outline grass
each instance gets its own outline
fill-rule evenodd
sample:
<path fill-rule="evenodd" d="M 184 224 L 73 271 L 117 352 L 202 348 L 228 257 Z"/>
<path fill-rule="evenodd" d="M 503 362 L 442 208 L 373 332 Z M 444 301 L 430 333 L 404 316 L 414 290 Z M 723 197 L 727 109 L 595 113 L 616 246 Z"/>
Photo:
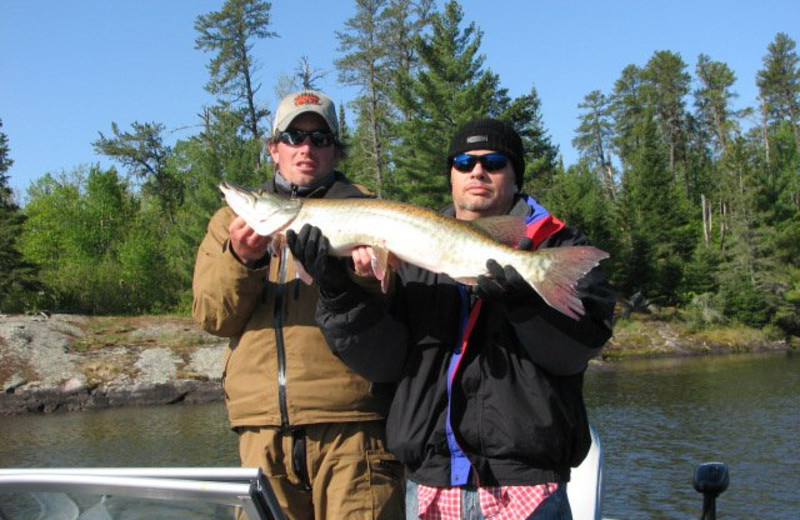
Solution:
<path fill-rule="evenodd" d="M 605 346 L 602 355 L 604 359 L 620 359 L 634 357 L 692 355 L 712 353 L 739 353 L 786 348 L 781 341 L 777 341 L 770 330 L 762 330 L 737 324 L 713 325 L 701 328 L 682 320 L 678 314 L 669 314 L 653 315 L 633 314 L 627 318 L 618 320 L 615 324 L 613 339 Z"/>
<path fill-rule="evenodd" d="M 71 342 L 71 350 L 84 353 L 100 349 L 120 346 L 145 348 L 166 347 L 178 352 L 185 351 L 201 345 L 213 343 L 219 340 L 204 333 L 188 318 L 175 316 L 136 316 L 130 317 L 105 316 L 101 317 L 89 317 L 84 326 L 84 337 Z"/>

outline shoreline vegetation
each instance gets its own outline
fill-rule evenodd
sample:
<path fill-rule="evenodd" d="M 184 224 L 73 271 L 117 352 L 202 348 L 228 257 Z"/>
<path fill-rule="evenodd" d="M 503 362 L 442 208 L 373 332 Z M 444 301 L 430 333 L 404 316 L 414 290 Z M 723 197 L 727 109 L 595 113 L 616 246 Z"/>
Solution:
<path fill-rule="evenodd" d="M 0 415 L 88 410 L 112 407 L 214 402 L 222 400 L 221 378 L 222 362 L 228 340 L 207 334 L 185 316 L 97 316 L 60 314 L 0 315 Z M 593 363 L 611 363 L 635 358 L 738 354 L 764 352 L 795 352 L 798 348 L 797 338 L 779 338 L 769 329 L 760 330 L 738 325 L 692 325 L 667 311 L 648 314 L 633 314 L 616 322 L 614 336 Z"/>

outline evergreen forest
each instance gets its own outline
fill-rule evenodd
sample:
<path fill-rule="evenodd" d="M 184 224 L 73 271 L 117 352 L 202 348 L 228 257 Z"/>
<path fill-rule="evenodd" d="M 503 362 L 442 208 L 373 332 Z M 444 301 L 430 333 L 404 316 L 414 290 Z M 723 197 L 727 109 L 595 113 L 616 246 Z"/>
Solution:
<path fill-rule="evenodd" d="M 524 139 L 527 152 L 526 191 L 539 199 L 554 215 L 585 232 L 597 246 L 613 254 L 605 263 L 624 309 L 673 308 L 699 324 L 732 323 L 767 329 L 785 337 L 800 335 L 800 63 L 794 39 L 779 32 L 763 52 L 763 62 L 757 74 L 758 106 L 734 110 L 736 71 L 704 54 L 691 71 L 681 55 L 667 50 L 654 51 L 646 63 L 631 64 L 621 70 L 611 92 L 592 91 L 576 102 L 582 114 L 572 142 L 580 154 L 577 163 L 565 166 L 542 121 L 541 100 L 533 83 L 527 94 L 512 98 L 481 53 L 480 25 L 465 19 L 461 5 L 452 0 L 437 8 L 433 0 L 355 0 L 356 12 L 335 34 L 339 44 L 336 71 L 340 83 L 357 89 L 358 96 L 339 108 L 340 128 L 348 153 L 338 168 L 382 197 L 440 209 L 450 200 L 443 166 L 450 137 L 460 124 L 477 117 L 491 116 L 513 123 Z M 0 127 L 0 313 L 45 311 L 96 314 L 188 313 L 191 305 L 191 283 L 196 251 L 210 217 L 223 204 L 217 185 L 222 181 L 258 186 L 274 173 L 263 143 L 268 136 L 273 109 L 258 95 L 258 85 L 270 79 L 253 54 L 253 43 L 280 35 L 270 19 L 271 4 L 262 0 L 227 0 L 220 10 L 197 17 L 195 48 L 209 58 L 207 90 L 218 101 L 201 109 L 199 132 L 168 146 L 164 125 L 157 121 L 137 122 L 125 129 L 112 122 L 91 145 L 117 167 L 86 166 L 58 175 L 46 174 L 30 185 L 21 206 L 8 184 L 8 171 L 13 163 L 13 143 Z M 282 77 L 279 87 L 285 94 L 300 88 L 317 88 L 321 76 L 304 56 L 293 77 Z"/>

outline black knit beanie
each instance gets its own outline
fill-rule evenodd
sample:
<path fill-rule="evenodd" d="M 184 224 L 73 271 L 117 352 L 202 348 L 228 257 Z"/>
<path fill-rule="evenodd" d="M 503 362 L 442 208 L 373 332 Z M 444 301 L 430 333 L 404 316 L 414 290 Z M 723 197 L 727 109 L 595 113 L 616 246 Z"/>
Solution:
<path fill-rule="evenodd" d="M 511 161 L 515 172 L 515 181 L 518 188 L 522 188 L 525 167 L 523 145 L 519 135 L 510 124 L 498 120 L 486 118 L 474 120 L 462 125 L 451 141 L 447 162 L 447 173 L 449 177 L 452 160 L 456 155 L 473 150 L 492 150 L 507 155 Z"/>

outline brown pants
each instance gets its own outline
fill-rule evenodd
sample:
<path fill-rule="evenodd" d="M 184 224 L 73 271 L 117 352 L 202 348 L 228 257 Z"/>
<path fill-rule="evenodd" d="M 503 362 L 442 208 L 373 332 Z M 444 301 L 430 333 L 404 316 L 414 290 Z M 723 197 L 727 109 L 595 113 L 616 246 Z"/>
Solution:
<path fill-rule="evenodd" d="M 296 432 L 282 432 L 275 428 L 263 427 L 238 428 L 242 467 L 262 467 L 287 517 L 294 520 L 337 520 L 344 519 L 389 520 L 404 518 L 404 483 L 401 464 L 385 449 L 384 423 L 379 421 L 309 425 Z"/>

